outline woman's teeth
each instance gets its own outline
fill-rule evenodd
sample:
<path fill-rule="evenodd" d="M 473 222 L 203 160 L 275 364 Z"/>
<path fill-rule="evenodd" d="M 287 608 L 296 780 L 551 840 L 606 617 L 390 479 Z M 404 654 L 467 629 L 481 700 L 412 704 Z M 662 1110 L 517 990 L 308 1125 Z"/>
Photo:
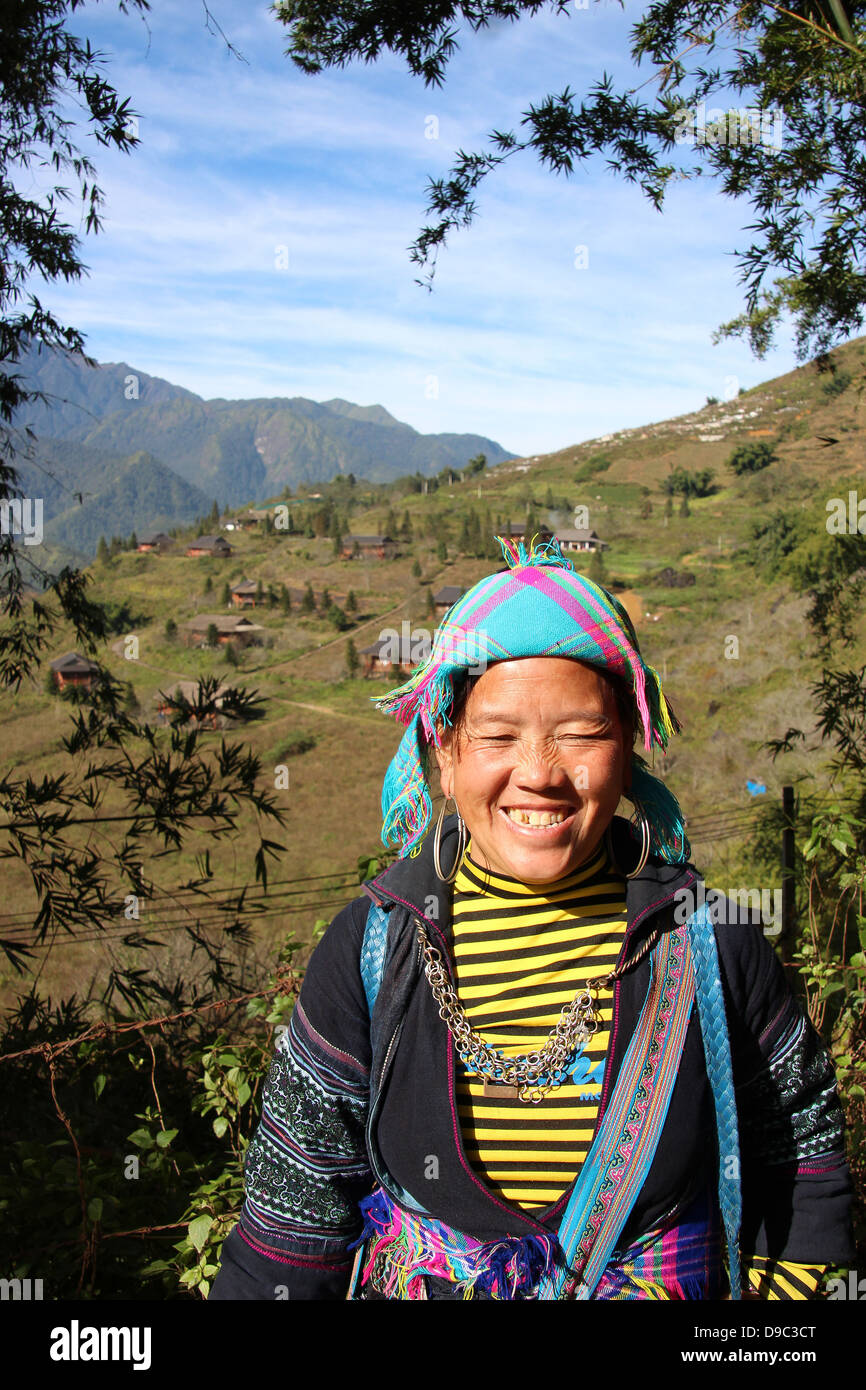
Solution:
<path fill-rule="evenodd" d="M 560 823 L 567 817 L 565 812 L 549 812 L 525 811 L 518 808 L 507 808 L 506 813 L 511 820 L 518 824 L 540 826 L 546 826 Z"/>

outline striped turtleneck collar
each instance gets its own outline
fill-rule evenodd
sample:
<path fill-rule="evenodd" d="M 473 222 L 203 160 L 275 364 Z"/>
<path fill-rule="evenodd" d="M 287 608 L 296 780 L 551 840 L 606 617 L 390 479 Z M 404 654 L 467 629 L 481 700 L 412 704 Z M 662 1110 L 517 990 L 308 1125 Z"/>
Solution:
<path fill-rule="evenodd" d="M 455 891 L 464 896 L 475 894 L 511 899 L 515 897 L 540 898 L 558 897 L 562 893 L 586 888 L 596 882 L 621 877 L 611 864 L 603 838 L 588 860 L 563 876 L 545 884 L 527 884 L 519 879 L 480 866 L 472 856 L 470 842 L 465 851 L 454 882 Z"/>

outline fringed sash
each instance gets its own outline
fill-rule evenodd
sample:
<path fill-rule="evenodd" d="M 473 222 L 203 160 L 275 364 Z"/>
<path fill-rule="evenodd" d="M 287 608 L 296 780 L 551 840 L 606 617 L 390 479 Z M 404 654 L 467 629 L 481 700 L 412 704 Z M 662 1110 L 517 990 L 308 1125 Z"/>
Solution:
<path fill-rule="evenodd" d="M 367 1283 L 379 1256 L 384 1254 L 378 1286 L 388 1299 L 426 1299 L 425 1275 L 455 1282 L 466 1300 L 480 1292 L 494 1299 L 514 1300 L 533 1296 L 540 1279 L 552 1268 L 559 1252 L 556 1235 L 511 1237 L 485 1244 L 430 1217 L 421 1217 L 400 1207 L 381 1187 L 360 1203 L 365 1226 L 355 1246 L 368 1245 L 360 1282 Z"/>

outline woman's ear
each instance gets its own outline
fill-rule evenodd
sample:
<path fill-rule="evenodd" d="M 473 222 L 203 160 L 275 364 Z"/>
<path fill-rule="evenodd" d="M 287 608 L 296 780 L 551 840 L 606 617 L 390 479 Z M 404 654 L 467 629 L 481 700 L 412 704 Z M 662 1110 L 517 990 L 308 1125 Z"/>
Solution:
<path fill-rule="evenodd" d="M 442 743 L 441 747 L 434 745 L 434 752 L 439 770 L 440 782 L 445 799 L 451 798 L 453 789 L 453 757 L 452 736 L 450 731 L 445 735 L 440 735 Z"/>
<path fill-rule="evenodd" d="M 623 794 L 626 795 L 630 792 L 633 773 L 633 761 L 632 757 L 634 738 L 634 730 L 630 721 L 624 725 L 624 754 L 623 777 Z"/>

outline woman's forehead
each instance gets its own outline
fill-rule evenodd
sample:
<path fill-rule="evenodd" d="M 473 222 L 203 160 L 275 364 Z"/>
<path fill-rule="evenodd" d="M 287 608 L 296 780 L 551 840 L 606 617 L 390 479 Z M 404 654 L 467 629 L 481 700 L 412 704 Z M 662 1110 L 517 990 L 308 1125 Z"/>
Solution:
<path fill-rule="evenodd" d="M 480 675 L 469 694 L 469 700 L 477 707 L 506 693 L 509 697 L 532 698 L 547 694 L 568 699 L 576 696 L 581 699 L 594 692 L 603 697 L 610 687 L 600 671 L 593 667 L 570 658 L 550 657 L 532 657 L 494 663 Z"/>

